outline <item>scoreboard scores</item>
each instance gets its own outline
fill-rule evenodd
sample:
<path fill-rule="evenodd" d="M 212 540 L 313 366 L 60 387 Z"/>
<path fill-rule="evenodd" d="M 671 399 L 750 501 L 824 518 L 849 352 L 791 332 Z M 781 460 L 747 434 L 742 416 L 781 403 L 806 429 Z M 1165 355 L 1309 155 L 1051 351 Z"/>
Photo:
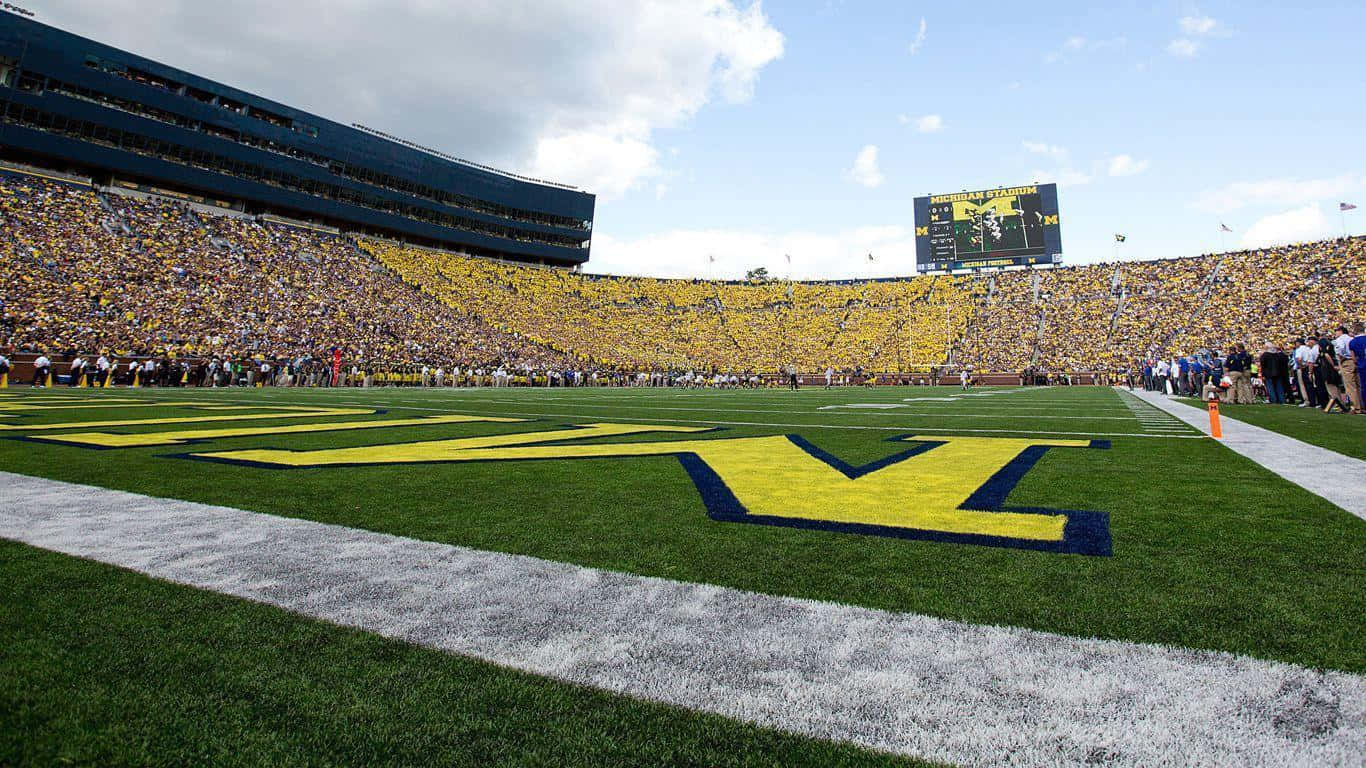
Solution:
<path fill-rule="evenodd" d="M 920 197 L 914 200 L 917 267 L 919 272 L 942 271 L 1060 263 L 1062 257 L 1056 184 L 1044 184 Z"/>

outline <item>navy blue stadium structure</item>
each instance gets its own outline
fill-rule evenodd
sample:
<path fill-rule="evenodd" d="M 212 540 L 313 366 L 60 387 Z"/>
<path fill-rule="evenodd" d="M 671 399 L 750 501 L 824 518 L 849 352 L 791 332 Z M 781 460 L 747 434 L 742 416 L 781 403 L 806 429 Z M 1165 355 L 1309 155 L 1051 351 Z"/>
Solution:
<path fill-rule="evenodd" d="M 273 213 L 414 243 L 527 262 L 571 266 L 588 261 L 595 196 L 571 187 L 525 178 L 445 155 L 360 126 L 342 125 L 7 12 L 0 12 L 0 157 L 89 175 L 99 183 L 149 188 L 257 213 Z"/>

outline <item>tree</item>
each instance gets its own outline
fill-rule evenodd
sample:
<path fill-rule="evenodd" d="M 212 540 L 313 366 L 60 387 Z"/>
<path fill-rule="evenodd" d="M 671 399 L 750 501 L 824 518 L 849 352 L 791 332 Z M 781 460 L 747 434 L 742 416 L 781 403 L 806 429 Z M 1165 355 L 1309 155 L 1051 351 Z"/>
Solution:
<path fill-rule="evenodd" d="M 759 267 L 757 268 L 751 269 L 746 273 L 745 278 L 748 281 L 755 281 L 760 282 L 767 281 L 769 278 L 768 270 L 764 267 Z"/>

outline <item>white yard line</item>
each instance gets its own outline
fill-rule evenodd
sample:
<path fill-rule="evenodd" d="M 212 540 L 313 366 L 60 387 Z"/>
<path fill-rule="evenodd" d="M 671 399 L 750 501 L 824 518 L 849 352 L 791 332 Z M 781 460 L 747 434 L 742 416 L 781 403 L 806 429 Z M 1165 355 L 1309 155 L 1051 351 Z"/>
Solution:
<path fill-rule="evenodd" d="M 1021 414 L 992 414 L 953 412 L 927 412 L 911 410 L 906 406 L 894 403 L 878 403 L 878 405 L 897 409 L 896 413 L 880 413 L 856 410 L 846 412 L 830 410 L 831 406 L 819 407 L 815 411 L 808 409 L 801 410 L 737 408 L 726 402 L 719 402 L 710 407 L 664 406 L 640 404 L 630 406 L 600 405 L 560 400 L 555 405 L 579 408 L 615 411 L 628 407 L 634 411 L 698 412 L 711 413 L 722 411 L 733 413 L 791 415 L 808 415 L 818 411 L 835 415 L 851 415 L 877 417 L 893 417 L 900 416 L 930 418 L 996 419 L 1017 420 L 1022 418 Z M 1112 420 L 1132 422 L 1134 418 L 1127 416 L 1055 415 L 1023 417 L 1034 420 L 1048 421 L 1055 420 Z M 454 398 L 444 398 L 472 404 L 492 403 L 525 406 L 535 404 L 524 399 Z"/>
<path fill-rule="evenodd" d="M 649 393 L 641 396 L 623 396 L 591 393 L 600 392 L 620 392 L 624 390 L 550 390 L 519 388 L 448 389 L 424 388 L 337 388 L 333 389 L 285 388 L 244 389 L 239 388 L 171 389 L 112 390 L 117 393 L 167 397 L 190 394 L 219 395 L 242 395 L 250 393 L 256 396 L 285 393 L 328 398 L 341 396 L 374 398 L 376 402 L 430 402 L 434 400 L 472 402 L 502 402 L 525 404 L 539 402 L 578 403 L 582 392 L 595 402 L 609 400 L 637 403 L 663 397 L 710 398 L 714 406 L 695 410 L 732 410 L 731 405 L 760 406 L 794 405 L 788 392 L 772 396 L 765 391 L 752 393 L 748 391 L 690 391 L 686 394 L 661 389 L 640 391 Z M 1054 413 L 1068 405 L 1063 403 L 1051 406 L 1029 406 L 1009 404 L 987 398 L 940 404 L 928 402 L 918 405 L 927 414 L 959 415 L 954 409 L 970 403 L 974 412 L 998 410 L 1010 412 L 1035 411 Z M 892 393 L 893 400 L 881 400 L 875 393 L 851 388 L 844 393 L 856 399 L 871 402 L 902 403 L 901 393 Z M 1076 404 L 1078 409 L 1084 408 L 1087 413 L 1125 413 L 1130 411 L 1122 407 Z M 812 407 L 818 403 L 800 403 Z"/>
<path fill-rule="evenodd" d="M 1366 462 L 1225 416 L 1221 422 L 1224 445 L 1289 481 L 1327 500 L 1366 521 Z M 1209 434 L 1209 417 L 1206 411 L 1168 398 L 1165 394 L 1134 390 L 1133 396 L 1174 416 L 1205 434 Z"/>
<path fill-rule="evenodd" d="M 1115 391 L 1119 393 L 1121 401 L 1140 423 L 1144 431 L 1155 435 L 1174 436 L 1188 436 L 1192 434 L 1190 427 L 1165 411 L 1155 408 L 1133 395 L 1132 391 L 1119 387 L 1115 387 Z"/>
<path fill-rule="evenodd" d="M 332 404 L 391 408 L 413 411 L 491 416 L 500 415 L 541 418 L 545 417 L 570 419 L 586 423 L 605 420 L 649 423 L 694 424 L 717 426 L 749 426 L 770 428 L 855 430 L 911 433 L 928 431 L 955 433 L 1091 437 L 1176 438 L 1200 439 L 1200 434 L 1160 435 L 1143 432 L 1054 431 L 1031 429 L 984 429 L 919 425 L 920 426 L 901 425 L 890 426 L 814 423 L 798 423 L 720 420 L 684 419 L 539 411 L 513 411 L 496 408 L 481 411 L 471 407 L 453 408 L 424 407 L 359 399 L 349 400 L 333 399 Z M 262 403 L 261 397 L 242 398 L 216 397 L 219 402 L 238 403 Z M 712 411 L 727 409 L 720 405 Z"/>
<path fill-rule="evenodd" d="M 1023 629 L 987 626 L 656 579 L 421 541 L 270 515 L 1 473 L 0 537 L 141 572 L 153 577 L 275 606 L 318 619 L 536 674 L 809 736 L 960 765 L 1048 766 L 1099 762 L 1112 766 L 1193 765 L 1348 765 L 1366 755 L 1366 677 L 1205 651 L 1063 636 Z"/>

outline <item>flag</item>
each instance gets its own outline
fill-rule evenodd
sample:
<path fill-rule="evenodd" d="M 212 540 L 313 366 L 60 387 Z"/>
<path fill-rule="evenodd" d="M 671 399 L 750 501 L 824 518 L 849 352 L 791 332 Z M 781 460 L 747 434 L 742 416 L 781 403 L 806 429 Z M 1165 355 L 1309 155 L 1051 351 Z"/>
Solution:
<path fill-rule="evenodd" d="M 708 255 L 709 263 L 715 264 L 715 256 L 713 255 Z"/>
<path fill-rule="evenodd" d="M 1230 233 L 1234 231 L 1225 224 L 1221 222 L 1220 227 L 1221 231 Z"/>
<path fill-rule="evenodd" d="M 1116 233 L 1114 236 L 1116 242 L 1121 243 L 1126 242 L 1127 238 L 1126 236 L 1122 234 Z"/>
<path fill-rule="evenodd" d="M 1357 205 L 1344 202 L 1339 203 L 1339 208 L 1341 212 L 1345 212 L 1357 209 Z"/>

